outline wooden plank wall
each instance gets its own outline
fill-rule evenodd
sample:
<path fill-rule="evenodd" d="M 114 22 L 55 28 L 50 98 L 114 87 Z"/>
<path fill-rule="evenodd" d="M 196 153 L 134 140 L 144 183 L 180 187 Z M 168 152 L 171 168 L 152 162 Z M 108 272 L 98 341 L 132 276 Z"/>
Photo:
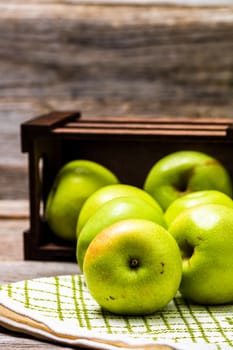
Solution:
<path fill-rule="evenodd" d="M 127 116 L 131 115 L 156 117 L 163 116 L 199 118 L 204 117 L 233 117 L 233 43 L 232 39 L 233 27 L 233 7 L 231 1 L 219 2 L 218 6 L 208 6 L 208 0 L 205 6 L 183 6 L 159 4 L 114 4 L 79 1 L 64 1 L 9 0 L 0 2 L 0 195 L 0 199 L 27 198 L 27 156 L 21 153 L 19 127 L 22 122 L 37 115 L 54 110 L 78 109 L 88 116 Z"/>

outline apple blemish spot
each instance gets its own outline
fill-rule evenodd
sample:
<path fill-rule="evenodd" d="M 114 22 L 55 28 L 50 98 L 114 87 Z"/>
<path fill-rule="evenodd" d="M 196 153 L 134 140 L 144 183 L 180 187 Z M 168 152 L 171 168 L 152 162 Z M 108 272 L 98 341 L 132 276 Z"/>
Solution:
<path fill-rule="evenodd" d="M 161 265 L 161 269 L 160 274 L 163 274 L 164 272 L 164 268 L 165 264 L 162 262 L 159 264 Z"/>

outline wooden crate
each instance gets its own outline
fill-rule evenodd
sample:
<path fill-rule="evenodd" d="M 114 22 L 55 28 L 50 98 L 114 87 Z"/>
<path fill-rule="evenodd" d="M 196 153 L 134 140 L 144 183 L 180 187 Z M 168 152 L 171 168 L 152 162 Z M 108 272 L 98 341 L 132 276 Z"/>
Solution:
<path fill-rule="evenodd" d="M 153 164 L 159 159 L 169 153 L 180 150 L 197 150 L 205 152 L 219 159 L 226 167 L 233 179 L 233 163 L 231 157 L 233 146 L 233 128 L 231 119 L 221 118 L 217 119 L 155 118 L 132 117 L 102 118 L 85 118 L 78 112 L 55 112 L 42 116 L 21 124 L 21 130 L 22 152 L 28 153 L 29 174 L 30 212 L 30 227 L 24 234 L 24 259 L 41 260 L 75 261 L 75 245 L 64 244 L 58 241 L 48 227 L 44 218 L 44 209 L 47 196 L 56 174 L 62 165 L 73 159 L 88 159 L 98 162 L 107 167 L 117 175 L 121 182 L 142 187 L 146 176 Z"/>

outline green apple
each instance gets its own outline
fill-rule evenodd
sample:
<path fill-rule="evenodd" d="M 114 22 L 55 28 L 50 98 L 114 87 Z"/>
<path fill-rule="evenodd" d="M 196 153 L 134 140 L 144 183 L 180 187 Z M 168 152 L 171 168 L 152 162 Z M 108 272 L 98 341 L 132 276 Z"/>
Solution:
<path fill-rule="evenodd" d="M 174 220 L 169 228 L 169 232 L 173 235 L 179 246 L 183 260 L 183 270 L 180 291 L 185 298 L 194 302 L 201 304 L 220 304 L 233 302 L 233 209 L 219 204 L 204 204 L 186 210 Z"/>
<path fill-rule="evenodd" d="M 124 184 L 112 184 L 114 185 L 109 185 L 101 188 L 92 194 L 85 202 L 81 210 L 78 218 L 77 229 L 77 235 L 79 233 L 91 215 L 93 215 L 100 206 L 110 200 L 114 198 L 126 196 L 132 196 L 140 198 L 144 200 L 161 211 L 162 216 L 162 210 L 158 203 L 154 199 L 154 198 L 145 191 L 135 186 Z"/>
<path fill-rule="evenodd" d="M 98 235 L 94 239 L 89 246 L 84 259 L 84 274 L 86 283 L 90 293 L 100 306 L 113 313 L 123 315 L 140 315 L 151 314 L 165 307 L 174 297 L 179 287 L 182 271 L 182 261 L 179 249 L 175 241 L 168 231 L 161 226 L 147 220 L 133 219 L 131 220 L 123 220 L 107 227 Z"/>
<path fill-rule="evenodd" d="M 154 165 L 149 172 L 145 180 L 144 189 L 154 197 L 165 211 L 175 199 L 176 199 L 188 193 L 203 190 L 216 190 L 224 193 L 231 197 L 232 197 L 232 183 L 228 172 L 220 162 L 214 158 L 202 152 L 188 150 L 186 151 L 178 151 L 170 154 L 162 158 L 157 162 Z"/>
<path fill-rule="evenodd" d="M 96 235 L 102 231 L 106 227 L 116 222 L 126 219 L 136 218 L 141 219 L 145 219 L 150 220 L 164 227 L 167 227 L 165 221 L 163 213 L 160 209 L 150 204 L 141 198 L 130 196 L 124 196 L 111 199 L 104 204 L 99 207 L 96 211 L 89 219 L 84 226 L 80 232 L 78 236 L 77 243 L 77 259 L 81 272 L 83 269 L 83 262 L 86 251 L 90 243 Z"/>
<path fill-rule="evenodd" d="M 64 240 L 72 242 L 76 240 L 76 225 L 78 216 L 81 208 L 85 200 L 94 192 L 101 187 L 119 182 L 116 176 L 108 169 L 100 164 L 87 160 L 74 160 L 64 165 L 60 170 L 57 175 L 51 189 L 46 202 L 45 215 L 49 226 L 55 235 Z"/>
<path fill-rule="evenodd" d="M 181 213 L 185 210 L 198 205 L 207 204 L 218 204 L 227 206 L 233 209 L 233 202 L 232 198 L 221 192 L 214 190 L 206 190 L 200 191 L 190 193 L 183 196 L 177 199 L 173 202 L 171 204 L 164 213 L 164 217 L 167 223 L 168 227 L 169 227 L 173 220 Z"/>

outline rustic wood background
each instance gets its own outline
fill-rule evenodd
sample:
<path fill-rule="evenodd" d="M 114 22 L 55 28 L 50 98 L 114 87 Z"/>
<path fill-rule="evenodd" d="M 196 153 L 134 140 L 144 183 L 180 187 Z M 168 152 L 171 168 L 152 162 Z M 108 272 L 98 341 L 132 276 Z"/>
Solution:
<path fill-rule="evenodd" d="M 176 5 L 185 2 L 175 0 L 166 5 L 161 1 L 134 1 L 127 1 L 125 5 L 120 1 L 103 0 L 81 1 L 9 0 L 0 2 L 0 195 L 0 199 L 18 199 L 27 197 L 27 155 L 21 153 L 20 144 L 20 124 L 26 120 L 55 109 L 64 110 L 77 109 L 87 116 L 100 115 L 104 117 L 111 116 L 127 116 L 131 115 L 156 117 L 163 116 L 199 118 L 204 117 L 233 117 L 233 1 L 218 1 L 219 5 L 213 5 L 216 1 L 206 0 L 201 7 L 199 0 L 190 0 L 191 6 Z"/>

